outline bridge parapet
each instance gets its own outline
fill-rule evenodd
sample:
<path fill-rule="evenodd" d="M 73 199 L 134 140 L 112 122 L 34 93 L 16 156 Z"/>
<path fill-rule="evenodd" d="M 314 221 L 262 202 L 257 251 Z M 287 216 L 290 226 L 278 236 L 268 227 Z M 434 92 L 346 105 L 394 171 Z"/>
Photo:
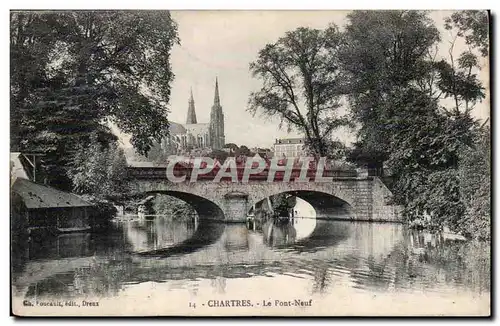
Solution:
<path fill-rule="evenodd" d="M 128 176 L 132 178 L 145 179 L 167 179 L 167 166 L 151 166 L 149 167 L 127 167 Z M 321 175 L 322 177 L 345 178 L 354 178 L 359 176 L 356 170 L 347 170 L 333 169 L 331 170 L 324 170 Z M 181 177 L 185 176 L 187 181 L 191 180 L 193 168 L 189 167 L 178 167 L 176 166 L 173 171 L 174 177 Z M 249 175 L 249 180 L 263 181 L 267 181 L 270 169 L 266 168 L 262 172 Z M 196 181 L 210 181 L 214 180 L 219 170 L 215 169 L 208 173 L 197 175 Z M 298 180 L 301 173 L 301 168 L 293 168 L 290 173 L 290 181 Z M 286 171 L 276 171 L 273 181 L 282 181 L 285 175 Z M 313 169 L 308 169 L 306 175 L 307 178 L 314 180 L 317 174 L 317 170 Z M 244 172 L 244 167 L 237 167 L 236 170 L 238 181 L 242 181 Z M 220 181 L 228 181 L 232 179 L 229 177 L 222 177 Z"/>

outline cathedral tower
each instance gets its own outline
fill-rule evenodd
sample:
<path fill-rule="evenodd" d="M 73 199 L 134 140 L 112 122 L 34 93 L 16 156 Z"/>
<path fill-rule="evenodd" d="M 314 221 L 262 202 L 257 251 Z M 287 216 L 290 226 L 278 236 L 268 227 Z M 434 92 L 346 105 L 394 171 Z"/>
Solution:
<path fill-rule="evenodd" d="M 189 103 L 188 108 L 188 112 L 186 122 L 186 124 L 197 124 L 197 122 L 195 110 L 195 105 L 192 90 L 191 88 Z"/>
<path fill-rule="evenodd" d="M 210 144 L 213 149 L 221 149 L 225 146 L 224 125 L 224 116 L 220 102 L 219 92 L 218 85 L 218 81 L 216 77 L 215 88 L 214 103 L 211 109 L 210 122 Z"/>

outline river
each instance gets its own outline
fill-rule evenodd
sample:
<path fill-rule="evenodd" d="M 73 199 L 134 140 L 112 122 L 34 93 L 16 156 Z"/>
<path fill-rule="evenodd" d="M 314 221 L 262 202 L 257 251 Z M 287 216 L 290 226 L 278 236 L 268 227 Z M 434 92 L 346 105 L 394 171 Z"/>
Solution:
<path fill-rule="evenodd" d="M 18 300 L 74 300 L 79 303 L 82 299 L 102 300 L 101 307 L 107 303 L 107 310 L 87 310 L 85 314 L 119 314 L 126 305 L 128 314 L 146 314 L 153 309 L 158 313 L 248 314 L 248 310 L 237 308 L 214 308 L 215 301 L 229 299 L 248 299 L 255 306 L 250 314 L 319 314 L 334 315 L 455 314 L 488 314 L 490 295 L 490 253 L 488 243 L 449 241 L 441 235 L 409 230 L 403 224 L 359 222 L 295 218 L 293 224 L 279 225 L 268 223 L 262 225 L 217 223 L 190 218 L 186 222 L 159 216 L 153 221 L 114 222 L 108 234 L 83 233 L 26 239 L 13 244 L 12 283 L 13 297 Z M 280 304 L 297 299 L 312 303 L 313 307 L 302 307 L 288 310 Z M 273 307 L 264 308 L 265 302 L 272 302 Z"/>

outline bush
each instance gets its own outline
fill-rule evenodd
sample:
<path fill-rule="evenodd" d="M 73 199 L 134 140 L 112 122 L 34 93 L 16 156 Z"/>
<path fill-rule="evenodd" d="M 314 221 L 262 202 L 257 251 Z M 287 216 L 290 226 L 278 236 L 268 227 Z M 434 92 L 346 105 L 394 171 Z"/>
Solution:
<path fill-rule="evenodd" d="M 91 217 L 90 219 L 92 228 L 97 229 L 103 229 L 107 228 L 110 224 L 111 220 L 116 216 L 118 212 L 115 206 L 111 202 L 101 199 L 95 198 L 97 197 L 87 195 L 83 195 L 82 198 L 94 205 L 94 207 L 91 213 Z"/>
<path fill-rule="evenodd" d="M 490 239 L 491 199 L 491 175 L 490 171 L 491 165 L 490 138 L 490 133 L 488 128 L 479 134 L 475 143 L 473 146 L 464 148 L 459 163 L 460 195 L 465 207 L 465 211 L 463 216 L 460 220 L 460 228 L 465 235 L 480 239 Z"/>

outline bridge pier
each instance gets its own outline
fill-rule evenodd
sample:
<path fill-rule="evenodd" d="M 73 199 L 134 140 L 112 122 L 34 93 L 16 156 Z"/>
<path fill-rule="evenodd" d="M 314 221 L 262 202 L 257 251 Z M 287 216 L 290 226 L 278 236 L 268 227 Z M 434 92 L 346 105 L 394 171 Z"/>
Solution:
<path fill-rule="evenodd" d="M 226 222 L 246 222 L 247 218 L 247 213 L 249 210 L 248 194 L 239 192 L 231 192 L 224 195 L 224 213 Z"/>

